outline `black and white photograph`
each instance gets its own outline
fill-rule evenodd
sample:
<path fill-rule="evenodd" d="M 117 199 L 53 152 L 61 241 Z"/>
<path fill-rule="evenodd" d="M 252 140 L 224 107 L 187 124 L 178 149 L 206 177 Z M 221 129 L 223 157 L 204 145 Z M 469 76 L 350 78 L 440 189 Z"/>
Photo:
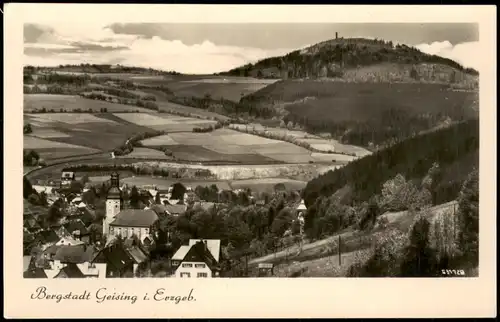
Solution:
<path fill-rule="evenodd" d="M 344 277 L 478 277 L 479 260 L 479 80 L 477 47 L 479 30 L 475 23 L 288 23 L 284 24 L 124 23 L 118 21 L 102 24 L 90 22 L 86 24 L 52 23 L 25 23 L 23 45 L 23 277 L 28 278 L 121 278 Z"/>
<path fill-rule="evenodd" d="M 145 318 L 172 318 L 433 317 L 496 317 L 496 61 L 496 15 L 493 6 L 229 5 L 173 4 L 101 4 L 6 4 L 1 9 L 5 20 L 4 63 L 4 298 L 5 316 L 12 318 Z"/>

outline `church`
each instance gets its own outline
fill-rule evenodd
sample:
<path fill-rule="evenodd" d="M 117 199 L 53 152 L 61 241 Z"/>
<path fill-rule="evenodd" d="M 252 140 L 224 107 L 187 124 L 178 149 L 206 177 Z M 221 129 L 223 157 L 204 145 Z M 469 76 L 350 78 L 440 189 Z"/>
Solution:
<path fill-rule="evenodd" d="M 118 173 L 114 172 L 111 175 L 111 186 L 108 190 L 106 204 L 106 214 L 103 220 L 103 235 L 108 236 L 108 240 L 114 236 L 120 236 L 124 238 L 128 238 L 134 235 L 138 237 L 140 241 L 146 244 L 151 243 L 153 239 L 152 237 L 154 226 L 158 220 L 158 216 L 155 211 L 148 209 L 123 209 L 122 194 L 119 185 L 119 177 Z"/>

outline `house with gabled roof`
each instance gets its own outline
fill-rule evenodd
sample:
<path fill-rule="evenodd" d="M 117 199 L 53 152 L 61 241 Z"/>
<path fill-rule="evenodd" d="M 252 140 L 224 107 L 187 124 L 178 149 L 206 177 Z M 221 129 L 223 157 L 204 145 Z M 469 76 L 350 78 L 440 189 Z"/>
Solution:
<path fill-rule="evenodd" d="M 91 263 L 99 267 L 99 270 L 104 270 L 106 278 L 110 278 L 133 277 L 135 268 L 136 260 L 128 253 L 123 245 L 119 243 L 113 243 L 100 251 L 95 257 Z"/>
<path fill-rule="evenodd" d="M 38 232 L 35 238 L 39 241 L 43 248 L 45 248 L 55 243 L 59 240 L 59 235 L 58 237 L 54 230 L 50 229 L 49 230 L 45 230 Z"/>
<path fill-rule="evenodd" d="M 166 209 L 165 205 L 159 204 L 155 204 L 151 206 L 150 209 L 156 212 L 159 217 L 161 217 L 167 215 L 167 207 Z"/>
<path fill-rule="evenodd" d="M 75 239 L 69 235 L 67 236 L 63 236 L 56 244 L 55 242 L 55 246 L 71 246 L 81 245 L 85 244 L 81 241 Z"/>
<path fill-rule="evenodd" d="M 181 204 L 168 204 L 170 205 L 165 205 L 165 210 L 167 215 L 173 216 L 177 216 L 181 215 L 186 212 L 187 209 L 187 205 Z"/>
<path fill-rule="evenodd" d="M 59 227 L 59 228 L 55 230 L 55 233 L 61 238 L 67 236 L 71 236 L 71 235 L 66 229 L 64 226 L 63 226 Z"/>
<path fill-rule="evenodd" d="M 76 264 L 73 263 L 69 263 L 69 264 L 59 270 L 59 272 L 52 278 L 84 278 L 86 277 Z"/>
<path fill-rule="evenodd" d="M 42 268 L 32 268 L 34 269 L 27 270 L 27 271 L 23 273 L 23 277 L 26 278 L 47 278 L 47 276 L 45 272 Z"/>
<path fill-rule="evenodd" d="M 49 266 L 45 270 L 46 275 L 50 278 L 54 278 L 59 274 L 61 270 L 68 266 L 76 266 L 81 273 L 86 277 L 104 277 L 104 271 L 100 272 L 97 266 L 92 264 L 93 260 L 98 251 L 94 247 L 83 244 L 77 245 L 66 245 L 58 246 L 54 245 L 52 252 L 56 253 L 48 260 Z"/>
<path fill-rule="evenodd" d="M 69 221 L 77 220 L 81 220 L 86 227 L 93 223 L 95 214 L 96 213 L 87 207 L 83 207 L 85 208 L 79 208 L 77 214 L 69 218 Z"/>
<path fill-rule="evenodd" d="M 85 225 L 80 218 L 75 220 L 72 220 L 68 222 L 64 225 L 64 227 L 69 234 L 74 238 L 78 240 L 80 240 L 84 242 L 88 242 L 89 240 L 89 232 Z"/>
<path fill-rule="evenodd" d="M 175 277 L 184 278 L 206 278 L 219 277 L 221 269 L 219 264 L 210 250 L 206 241 L 202 240 L 192 240 L 194 241 L 185 247 L 182 246 L 172 259 L 180 259 L 177 267 L 175 271 Z"/>

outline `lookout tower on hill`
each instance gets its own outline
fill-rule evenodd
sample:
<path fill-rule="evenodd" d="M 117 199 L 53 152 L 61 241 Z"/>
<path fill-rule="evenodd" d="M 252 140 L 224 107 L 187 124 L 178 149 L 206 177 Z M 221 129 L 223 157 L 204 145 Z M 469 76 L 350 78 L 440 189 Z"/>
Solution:
<path fill-rule="evenodd" d="M 335 39 L 338 39 L 338 32 L 335 32 Z"/>

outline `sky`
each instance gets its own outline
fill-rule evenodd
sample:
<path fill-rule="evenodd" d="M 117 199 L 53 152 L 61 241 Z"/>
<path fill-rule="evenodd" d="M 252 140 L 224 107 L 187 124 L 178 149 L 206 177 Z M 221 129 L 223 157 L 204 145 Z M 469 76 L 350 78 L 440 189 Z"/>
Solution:
<path fill-rule="evenodd" d="M 424 52 L 450 58 L 467 67 L 478 68 L 480 55 L 475 55 L 479 44 L 479 33 L 477 24 L 467 23 L 428 23 L 424 24 L 404 23 L 344 23 L 340 24 L 332 23 L 236 23 L 215 24 L 173 23 L 60 23 L 46 24 L 24 24 L 24 65 L 51 66 L 66 64 L 118 64 L 130 66 L 144 67 L 195 74 L 206 74 L 224 71 L 268 57 L 277 56 L 323 41 L 334 38 L 336 32 L 342 37 L 355 37 L 376 38 L 414 46 Z"/>

